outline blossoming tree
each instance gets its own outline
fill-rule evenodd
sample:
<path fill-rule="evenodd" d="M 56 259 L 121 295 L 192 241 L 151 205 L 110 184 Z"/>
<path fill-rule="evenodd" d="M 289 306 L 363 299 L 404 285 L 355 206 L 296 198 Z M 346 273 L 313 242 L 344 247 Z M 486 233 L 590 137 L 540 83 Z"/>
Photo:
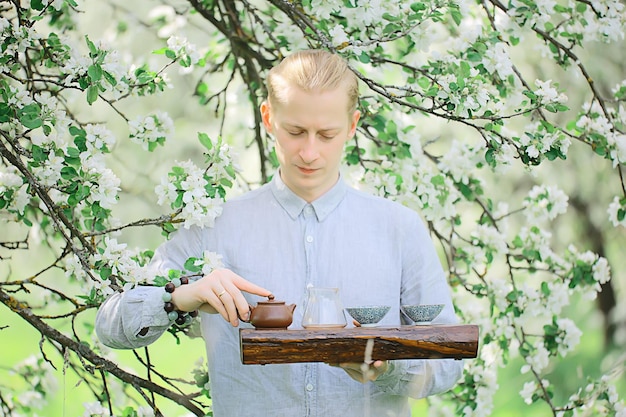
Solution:
<path fill-rule="evenodd" d="M 75 375 L 88 386 L 83 415 L 160 416 L 163 402 L 175 402 L 181 412 L 210 416 L 210 386 L 203 368 L 196 369 L 192 384 L 163 374 L 145 351 L 135 362 L 140 371 L 119 365 L 112 353 L 99 344 L 90 330 L 95 309 L 111 292 L 149 283 L 160 285 L 167 278 L 146 276 L 144 268 L 157 244 L 178 227 L 211 227 L 228 195 L 267 180 L 276 164 L 270 140 L 261 127 L 258 107 L 265 94 L 263 81 L 267 70 L 291 50 L 312 47 L 328 49 L 347 58 L 362 83 L 362 122 L 346 153 L 346 176 L 360 187 L 415 209 L 427 221 L 448 272 L 460 318 L 481 325 L 480 356 L 466 363 L 464 379 L 450 392 L 432 399 L 429 415 L 490 416 L 499 387 L 497 373 L 518 357 L 525 382 L 520 394 L 527 404 L 544 404 L 544 416 L 626 415 L 614 385 L 615 372 L 584 380 L 568 393 L 548 376 L 555 363 L 566 362 L 582 336 L 578 324 L 564 313 L 575 300 L 593 299 L 600 289 L 613 290 L 608 258 L 558 222 L 572 201 L 575 223 L 593 211 L 593 229 L 602 243 L 626 225 L 626 188 L 623 171 L 626 155 L 626 80 L 592 76 L 607 47 L 623 52 L 626 17 L 623 3 L 616 0 L 499 1 L 265 0 L 199 0 L 127 5 L 113 0 L 96 5 L 70 0 L 0 1 L 0 301 L 4 306 L 2 318 L 12 315 L 42 335 L 28 360 L 14 365 L 13 376 L 27 382 L 28 393 L 0 380 L 0 416 L 32 415 L 50 399 L 50 377 L 53 367 Z M 218 254 L 206 253 L 203 258 L 191 259 L 182 273 L 201 274 L 220 264 Z M 158 153 L 173 140 L 181 149 L 203 149 L 203 157 L 181 153 Z M 152 168 L 163 177 L 130 177 L 129 164 Z M 207 125 L 195 133 L 193 142 L 177 130 L 190 120 Z M 148 229 L 161 231 L 134 249 L 126 241 Z M 193 326 L 172 329 L 168 345 L 194 334 Z M 153 215 L 146 218 L 132 209 L 140 198 L 148 199 Z M 6 340 L 13 326 L 3 324 L 0 318 L 0 340 Z M 585 194 L 574 183 L 592 182 L 593 192 Z M 246 164 L 237 164 L 234 149 L 249 156 Z M 172 89 L 176 99 L 161 99 Z M 626 264 L 615 258 L 613 270 Z"/>

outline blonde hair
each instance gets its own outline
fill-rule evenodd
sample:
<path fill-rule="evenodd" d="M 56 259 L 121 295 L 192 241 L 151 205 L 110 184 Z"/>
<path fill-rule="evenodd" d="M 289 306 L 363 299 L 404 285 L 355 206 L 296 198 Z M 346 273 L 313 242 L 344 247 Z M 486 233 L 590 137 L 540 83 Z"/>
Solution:
<path fill-rule="evenodd" d="M 285 58 L 276 66 L 269 71 L 266 81 L 268 93 L 268 99 L 270 103 L 285 103 L 287 91 L 291 85 L 308 92 L 315 91 L 328 91 L 341 87 L 345 88 L 348 98 L 348 111 L 351 113 L 356 110 L 358 98 L 358 78 L 349 68 L 346 61 L 340 56 L 324 50 L 302 50 L 294 53 Z"/>

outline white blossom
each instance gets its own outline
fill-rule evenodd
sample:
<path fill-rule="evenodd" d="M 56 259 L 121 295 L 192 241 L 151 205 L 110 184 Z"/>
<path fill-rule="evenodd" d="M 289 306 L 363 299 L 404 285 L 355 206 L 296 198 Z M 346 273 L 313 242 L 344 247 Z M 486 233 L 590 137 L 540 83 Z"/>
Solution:
<path fill-rule="evenodd" d="M 345 28 L 341 25 L 337 24 L 329 31 L 329 33 L 332 39 L 333 44 L 338 46 L 349 42 L 350 40 L 344 29 Z"/>
<path fill-rule="evenodd" d="M 174 132 L 174 126 L 173 122 L 167 113 L 161 112 L 154 112 L 156 113 L 144 117 L 140 116 L 133 120 L 129 121 L 130 135 L 131 140 L 136 143 L 141 145 L 145 150 L 149 150 L 151 143 L 165 142 Z"/>
<path fill-rule="evenodd" d="M 189 58 L 191 65 L 195 65 L 199 62 L 200 56 L 195 45 L 191 44 L 187 39 L 180 36 L 170 36 L 167 42 L 168 48 L 176 53 L 177 58 L 182 59 Z"/>
<path fill-rule="evenodd" d="M 503 42 L 498 42 L 491 48 L 486 51 L 483 57 L 482 64 L 488 72 L 496 72 L 501 79 L 506 79 L 508 76 L 513 74 L 513 65 L 507 50 L 507 45 Z"/>
<path fill-rule="evenodd" d="M 51 155 L 48 159 L 44 161 L 41 165 L 37 167 L 33 167 L 33 173 L 40 181 L 43 185 L 48 186 L 54 186 L 61 177 L 61 170 L 65 164 L 64 158 L 55 155 Z"/>
<path fill-rule="evenodd" d="M 87 124 L 84 129 L 86 133 L 86 144 L 88 151 L 92 152 L 96 150 L 104 152 L 111 151 L 116 141 L 114 134 L 102 124 Z"/>
<path fill-rule="evenodd" d="M 172 205 L 178 197 L 179 193 L 182 194 L 183 207 L 180 216 L 184 220 L 183 227 L 190 228 L 193 224 L 202 227 L 213 227 L 216 218 L 221 215 L 223 201 L 218 198 L 211 198 L 207 196 L 205 186 L 208 185 L 204 172 L 189 160 L 183 162 L 179 162 L 179 168 L 183 169 L 184 173 L 184 178 L 180 183 L 180 188 L 174 193 L 171 186 L 165 185 L 171 180 L 168 178 L 161 179 L 161 184 L 154 189 L 157 194 L 159 203 L 165 205 Z"/>
<path fill-rule="evenodd" d="M 195 264 L 197 266 L 202 265 L 202 274 L 207 275 L 211 272 L 216 269 L 222 268 L 224 267 L 222 255 L 218 254 L 218 253 L 206 250 L 203 253 L 202 259 L 197 260 Z"/>
<path fill-rule="evenodd" d="M 83 268 L 83 266 L 78 256 L 74 254 L 72 254 L 65 258 L 65 276 L 70 277 L 74 276 L 79 280 L 83 280 L 87 279 L 87 275 Z"/>
<path fill-rule="evenodd" d="M 622 226 L 626 227 L 626 205 L 622 204 L 622 203 L 619 197 L 615 196 L 613 200 L 609 205 L 607 211 L 610 222 L 612 223 L 614 227 Z"/>
<path fill-rule="evenodd" d="M 525 400 L 523 401 L 527 404 L 532 404 L 533 400 L 532 401 L 532 397 L 536 390 L 537 384 L 535 381 L 529 381 L 525 383 L 520 393 L 520 396 Z"/>
<path fill-rule="evenodd" d="M 548 366 L 549 362 L 549 351 L 546 349 L 542 339 L 539 339 L 534 343 L 532 352 L 525 358 L 527 364 L 523 366 L 520 371 L 522 374 L 526 373 L 532 369 L 535 373 L 540 373 Z"/>
<path fill-rule="evenodd" d="M 85 410 L 82 417 L 110 417 L 110 414 L 108 408 L 104 407 L 101 403 L 97 402 L 84 402 L 83 406 Z"/>
<path fill-rule="evenodd" d="M 571 319 L 565 318 L 558 318 L 556 323 L 560 331 L 556 338 L 556 342 L 558 343 L 558 350 L 560 354 L 564 356 L 578 345 L 582 333 Z"/>
<path fill-rule="evenodd" d="M 442 155 L 438 163 L 438 167 L 444 172 L 449 173 L 456 182 L 465 184 L 469 184 L 470 178 L 474 177 L 474 171 L 477 165 L 484 160 L 481 153 L 485 153 L 483 149 L 470 147 L 467 143 L 456 140 L 453 140 L 449 150 Z"/>
<path fill-rule="evenodd" d="M 530 191 L 528 195 L 524 200 L 523 205 L 526 208 L 525 213 L 527 220 L 532 223 L 552 220 L 560 214 L 565 213 L 568 205 L 568 196 L 561 190 L 555 186 L 543 184 L 534 186 Z"/>
<path fill-rule="evenodd" d="M 173 7 L 168 5 L 159 5 L 152 8 L 148 14 L 148 18 L 152 21 L 157 21 L 161 26 L 157 33 L 158 37 L 163 39 L 168 38 L 174 34 L 177 33 L 187 25 L 187 20 L 185 16 L 177 13 Z"/>
<path fill-rule="evenodd" d="M 542 81 L 536 78 L 535 83 L 539 88 L 533 92 L 540 98 L 541 104 L 558 103 L 564 103 L 567 101 L 567 97 L 564 93 L 559 93 L 553 85 L 552 80 Z"/>

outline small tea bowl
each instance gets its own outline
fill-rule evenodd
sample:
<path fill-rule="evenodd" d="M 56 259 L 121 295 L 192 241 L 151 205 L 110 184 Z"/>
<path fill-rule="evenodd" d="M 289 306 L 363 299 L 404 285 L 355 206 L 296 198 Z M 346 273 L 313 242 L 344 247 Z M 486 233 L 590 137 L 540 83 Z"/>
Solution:
<path fill-rule="evenodd" d="M 443 310 L 444 304 L 423 304 L 421 305 L 402 305 L 401 308 L 402 312 L 417 324 L 423 324 L 428 323 L 435 319 L 441 312 Z"/>
<path fill-rule="evenodd" d="M 388 313 L 391 307 L 383 305 L 379 305 L 375 306 L 370 306 L 348 307 L 344 309 L 350 314 L 350 316 L 354 319 L 363 327 L 371 327 L 376 326 L 379 321 Z"/>

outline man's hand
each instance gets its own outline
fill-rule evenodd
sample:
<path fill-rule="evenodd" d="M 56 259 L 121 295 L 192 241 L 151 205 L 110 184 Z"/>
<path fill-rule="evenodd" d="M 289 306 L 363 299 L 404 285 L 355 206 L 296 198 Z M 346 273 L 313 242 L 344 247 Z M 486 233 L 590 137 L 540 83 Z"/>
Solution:
<path fill-rule="evenodd" d="M 371 381 L 375 381 L 378 377 L 386 372 L 388 368 L 388 361 L 375 361 L 371 364 L 363 363 L 340 363 L 338 366 L 343 369 L 353 379 L 359 382 L 364 383 Z"/>
<path fill-rule="evenodd" d="M 200 279 L 187 285 L 179 286 L 172 294 L 172 302 L 179 311 L 193 311 L 198 309 L 213 314 L 218 313 L 235 328 L 239 323 L 239 319 L 248 320 L 250 306 L 241 291 L 262 296 L 269 296 L 271 292 L 246 280 L 228 269 L 217 269 Z"/>

